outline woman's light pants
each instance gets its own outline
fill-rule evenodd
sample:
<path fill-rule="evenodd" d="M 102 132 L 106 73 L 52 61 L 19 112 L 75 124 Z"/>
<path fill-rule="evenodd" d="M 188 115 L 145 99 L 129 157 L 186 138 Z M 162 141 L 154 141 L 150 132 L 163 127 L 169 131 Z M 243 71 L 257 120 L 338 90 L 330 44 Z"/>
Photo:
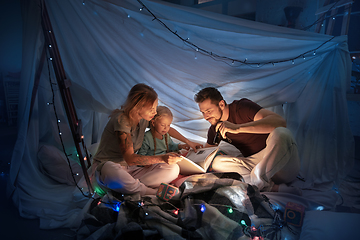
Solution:
<path fill-rule="evenodd" d="M 138 193 L 142 196 L 156 193 L 156 188 L 162 183 L 168 183 L 177 178 L 179 174 L 179 166 L 176 164 L 159 163 L 144 167 L 133 166 L 127 167 L 111 161 L 107 161 L 101 168 L 101 172 L 97 171 L 95 174 L 98 184 L 102 187 L 116 191 L 125 194 L 133 194 Z"/>

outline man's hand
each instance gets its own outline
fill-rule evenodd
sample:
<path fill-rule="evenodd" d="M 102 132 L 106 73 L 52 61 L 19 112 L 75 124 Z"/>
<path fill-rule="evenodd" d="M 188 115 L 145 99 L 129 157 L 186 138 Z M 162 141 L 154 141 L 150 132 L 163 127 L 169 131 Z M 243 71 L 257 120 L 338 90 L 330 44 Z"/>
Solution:
<path fill-rule="evenodd" d="M 265 134 L 269 133 L 278 127 L 286 127 L 286 122 L 284 118 L 277 114 L 271 111 L 264 109 L 260 109 L 254 117 L 254 121 L 246 122 L 248 123 L 237 124 L 231 123 L 227 121 L 220 122 L 216 125 L 215 130 L 217 131 L 219 130 L 221 135 L 225 140 L 227 132 L 235 134 L 242 133 Z"/>
<path fill-rule="evenodd" d="M 215 128 L 216 133 L 218 131 L 219 131 L 223 139 L 226 139 L 226 134 L 227 132 L 236 134 L 240 132 L 239 131 L 240 128 L 238 124 L 235 124 L 227 121 L 223 121 L 223 122 L 218 123 Z"/>
<path fill-rule="evenodd" d="M 162 155 L 162 158 L 165 163 L 171 164 L 175 164 L 183 159 L 181 157 L 179 154 L 172 152 Z"/>

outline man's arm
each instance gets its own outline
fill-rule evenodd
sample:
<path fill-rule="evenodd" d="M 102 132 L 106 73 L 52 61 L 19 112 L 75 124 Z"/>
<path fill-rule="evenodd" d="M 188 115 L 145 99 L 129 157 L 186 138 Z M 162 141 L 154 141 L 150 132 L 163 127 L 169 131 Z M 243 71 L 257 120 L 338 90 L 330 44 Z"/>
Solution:
<path fill-rule="evenodd" d="M 124 159 L 127 163 L 129 166 L 138 165 L 150 165 L 158 163 L 163 163 L 174 164 L 182 159 L 175 153 L 170 153 L 162 155 L 149 156 L 145 156 L 134 153 L 133 144 L 131 136 L 129 133 L 121 132 L 116 132 L 117 136 L 120 140 L 120 142 L 119 147 Z"/>
<path fill-rule="evenodd" d="M 225 121 L 220 123 L 216 126 L 216 130 L 220 129 L 220 134 L 224 137 L 227 132 L 234 133 L 251 133 L 264 134 L 269 133 L 278 127 L 286 127 L 286 122 L 284 118 L 277 114 L 269 110 L 265 109 L 260 109 L 254 117 L 254 121 L 246 123 L 240 124 L 235 124 Z"/>

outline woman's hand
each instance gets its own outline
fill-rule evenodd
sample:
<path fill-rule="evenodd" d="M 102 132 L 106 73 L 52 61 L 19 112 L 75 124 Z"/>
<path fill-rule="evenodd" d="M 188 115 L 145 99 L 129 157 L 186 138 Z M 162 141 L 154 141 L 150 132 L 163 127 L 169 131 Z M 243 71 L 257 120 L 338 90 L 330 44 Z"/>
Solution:
<path fill-rule="evenodd" d="M 178 154 L 173 152 L 172 152 L 162 155 L 162 158 L 165 163 L 171 164 L 175 164 L 180 161 L 182 160 L 181 155 Z"/>

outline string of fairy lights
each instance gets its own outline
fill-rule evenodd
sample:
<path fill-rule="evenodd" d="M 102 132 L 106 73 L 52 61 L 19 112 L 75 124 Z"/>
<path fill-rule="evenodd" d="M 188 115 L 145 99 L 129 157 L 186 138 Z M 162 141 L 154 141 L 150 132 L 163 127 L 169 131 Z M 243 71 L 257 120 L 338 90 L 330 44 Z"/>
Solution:
<path fill-rule="evenodd" d="M 245 57 L 242 59 L 238 59 L 226 56 L 220 55 L 214 52 L 201 47 L 191 41 L 189 37 L 185 38 L 178 34 L 178 32 L 173 30 L 168 26 L 151 11 L 141 0 L 136 0 L 141 6 L 139 10 L 140 11 L 146 10 L 153 18 L 152 21 L 156 21 L 172 34 L 176 36 L 179 39 L 186 45 L 193 49 L 197 53 L 199 53 L 210 57 L 218 61 L 222 61 L 231 66 L 235 66 L 237 67 L 241 65 L 246 65 L 252 67 L 256 67 L 258 68 L 267 65 L 271 64 L 271 65 L 275 66 L 275 64 L 289 62 L 292 64 L 295 64 L 295 60 L 302 59 L 306 60 L 306 57 L 315 57 L 317 50 L 327 43 L 333 40 L 336 37 L 334 36 L 329 37 L 329 39 L 322 43 L 317 47 L 309 50 L 294 57 L 286 59 L 281 60 L 277 60 L 267 61 L 263 62 L 251 61 Z M 322 20 L 318 19 L 316 22 L 309 26 L 309 28 L 317 23 Z M 327 11 L 329 12 L 333 9 L 337 2 Z M 330 16 L 334 18 L 336 16 Z"/>
<path fill-rule="evenodd" d="M 324 21 L 324 20 L 328 18 L 331 19 L 331 17 L 334 21 L 337 14 L 337 13 L 332 14 L 329 16 L 327 16 L 327 12 L 328 13 L 333 10 L 336 5 L 337 5 L 340 0 L 336 0 L 338 1 L 334 2 L 332 6 L 322 15 L 312 24 L 309 25 L 301 29 L 305 31 L 310 29 L 314 25 Z M 350 6 L 346 7 L 345 7 L 344 11 L 346 11 L 352 7 Z M 324 26 L 322 22 L 321 27 L 323 27 Z"/>
<path fill-rule="evenodd" d="M 79 176 L 79 173 L 74 173 L 74 172 L 71 165 L 71 161 L 73 161 L 69 158 L 72 154 L 67 154 L 60 125 L 61 121 L 58 115 L 55 102 L 55 91 L 54 86 L 58 85 L 52 81 L 51 72 L 52 74 L 50 64 L 53 60 L 53 59 L 50 55 L 49 57 L 49 53 L 47 50 L 47 61 L 48 77 L 52 95 L 51 97 L 51 101 L 47 102 L 46 105 L 49 106 L 53 106 L 54 115 L 55 115 L 58 133 L 59 138 L 62 148 L 64 154 L 66 158 L 71 174 L 73 181 L 77 188 L 81 193 L 84 197 L 99 201 L 98 202 L 98 204 L 103 203 L 107 205 L 112 207 L 115 211 L 119 211 L 120 206 L 122 202 L 118 203 L 119 202 L 103 201 L 102 202 L 101 196 L 105 194 L 104 190 L 100 188 L 95 186 L 93 194 L 90 193 L 86 194 L 84 193 L 83 188 L 79 186 L 77 181 L 74 176 Z M 101 197 L 99 198 L 95 198 L 96 194 Z M 49 45 L 47 46 L 50 48 L 53 46 Z M 83 160 L 87 160 L 85 156 Z M 60 89 L 56 89 L 57 91 Z M 85 151 L 87 151 L 86 148 Z M 91 159 L 88 160 L 91 161 Z"/>
<path fill-rule="evenodd" d="M 83 191 L 83 190 L 77 183 L 75 176 L 79 176 L 79 173 L 74 173 L 74 172 L 71 165 L 71 161 L 69 158 L 70 155 L 68 154 L 67 153 L 63 139 L 62 132 L 60 126 L 61 120 L 58 115 L 55 102 L 55 91 L 54 86 L 58 85 L 52 81 L 51 74 L 50 62 L 54 60 L 51 58 L 53 57 L 49 56 L 47 58 L 47 65 L 49 82 L 52 94 L 51 101 L 46 103 L 48 106 L 52 106 L 54 111 L 58 133 L 58 134 L 62 148 L 63 151 L 67 161 L 68 165 L 69 166 L 72 178 L 76 186 L 82 194 L 83 196 L 88 197 Z M 49 45 L 47 46 L 50 48 L 53 46 Z M 47 50 L 47 56 L 49 53 Z"/>

